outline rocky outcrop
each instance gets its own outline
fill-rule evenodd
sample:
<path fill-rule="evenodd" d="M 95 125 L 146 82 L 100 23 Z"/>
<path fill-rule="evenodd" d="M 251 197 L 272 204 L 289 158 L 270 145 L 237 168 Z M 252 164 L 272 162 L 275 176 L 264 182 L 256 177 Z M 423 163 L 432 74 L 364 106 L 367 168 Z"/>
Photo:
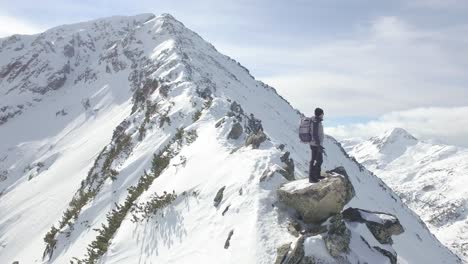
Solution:
<path fill-rule="evenodd" d="M 228 138 L 231 139 L 237 139 L 241 136 L 243 132 L 243 128 L 241 124 L 237 122 L 233 124 L 231 130 L 228 135 Z"/>
<path fill-rule="evenodd" d="M 338 257 L 342 254 L 349 253 L 349 246 L 351 238 L 351 232 L 347 228 L 340 213 L 338 214 L 330 219 L 330 223 L 328 227 L 328 234 L 324 239 L 326 248 L 332 257 Z"/>
<path fill-rule="evenodd" d="M 218 206 L 221 202 L 223 198 L 223 194 L 226 187 L 224 186 L 220 189 L 219 189 L 213 201 L 214 202 L 214 206 L 217 207 L 218 207 Z"/>
<path fill-rule="evenodd" d="M 290 253 L 284 258 L 283 262 L 279 263 L 286 264 L 300 264 L 303 259 L 305 254 L 304 249 L 304 242 L 307 236 L 303 235 L 297 241 L 294 247 Z"/>
<path fill-rule="evenodd" d="M 256 133 L 257 134 L 251 133 L 246 140 L 245 145 L 246 146 L 252 146 L 252 148 L 257 149 L 259 148 L 260 144 L 264 142 L 267 138 L 266 134 L 262 131 L 260 131 Z"/>
<path fill-rule="evenodd" d="M 280 159 L 285 165 L 284 165 L 282 170 L 279 171 L 283 176 L 285 178 L 290 181 L 296 180 L 294 175 L 295 169 L 294 161 L 291 157 L 290 159 L 290 152 L 288 151 L 282 155 Z"/>
<path fill-rule="evenodd" d="M 298 180 L 287 183 L 278 189 L 279 200 L 288 206 L 295 209 L 299 214 L 304 222 L 309 223 L 321 223 L 331 216 L 341 212 L 343 208 L 354 196 L 354 189 L 343 168 L 338 168 L 328 172 L 326 178 L 317 183 L 309 183 L 307 179 Z M 341 172 L 341 174 L 336 173 Z"/>
<path fill-rule="evenodd" d="M 394 235 L 398 235 L 404 232 L 404 229 L 397 218 L 393 215 L 386 213 L 378 212 L 374 212 L 366 210 L 354 208 L 349 208 L 342 212 L 343 218 L 347 221 L 364 223 L 368 228 L 376 239 L 382 244 L 392 244 L 393 242 L 391 236 Z"/>
<path fill-rule="evenodd" d="M 277 252 L 275 264 L 282 264 L 286 258 L 288 253 L 290 249 L 291 243 L 287 243 L 285 244 L 284 244 L 278 248 L 277 247 Z"/>

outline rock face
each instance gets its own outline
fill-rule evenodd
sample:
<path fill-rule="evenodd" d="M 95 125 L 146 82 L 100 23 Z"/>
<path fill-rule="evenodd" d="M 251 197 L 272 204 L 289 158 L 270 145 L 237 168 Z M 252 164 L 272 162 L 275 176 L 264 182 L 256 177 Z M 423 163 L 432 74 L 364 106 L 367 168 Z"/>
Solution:
<path fill-rule="evenodd" d="M 228 135 L 228 138 L 231 139 L 237 139 L 241 136 L 243 132 L 243 128 L 241 124 L 239 123 L 234 123 L 231 130 Z"/>
<path fill-rule="evenodd" d="M 258 149 L 261 143 L 262 143 L 267 140 L 267 137 L 263 131 L 259 131 L 259 132 L 255 134 L 253 133 L 250 134 L 246 140 L 245 144 L 246 146 L 253 145 L 251 146 L 255 149 Z"/>
<path fill-rule="evenodd" d="M 382 244 L 392 244 L 393 242 L 391 236 L 394 235 L 398 235 L 404 232 L 404 229 L 397 218 L 390 214 L 379 212 L 374 212 L 361 209 L 353 208 L 349 208 L 342 212 L 343 218 L 347 221 L 365 223 L 368 228 L 377 240 Z"/>
<path fill-rule="evenodd" d="M 337 168 L 337 169 L 327 172 L 327 177 L 319 182 L 317 183 L 309 183 L 307 178 L 287 183 L 278 189 L 279 200 L 288 206 L 295 209 L 302 217 L 303 221 L 307 223 L 320 223 L 324 221 L 329 217 L 334 214 L 340 213 L 345 205 L 354 197 L 354 189 L 351 183 L 348 179 L 345 170 Z M 343 174 L 339 174 L 334 171 L 341 171 Z"/>
<path fill-rule="evenodd" d="M 282 155 L 280 159 L 285 165 L 284 167 L 283 165 L 283 170 L 280 170 L 279 173 L 281 173 L 287 180 L 291 181 L 295 180 L 295 175 L 294 177 L 295 168 L 294 161 L 291 157 L 290 159 L 290 152 L 288 151 Z"/>
<path fill-rule="evenodd" d="M 347 228 L 344 222 L 341 214 L 338 214 L 330 219 L 330 224 L 328 228 L 328 234 L 325 238 L 325 245 L 327 249 L 331 256 L 335 257 L 339 257 L 341 254 L 349 252 L 349 247 L 351 236 L 351 232 Z"/>

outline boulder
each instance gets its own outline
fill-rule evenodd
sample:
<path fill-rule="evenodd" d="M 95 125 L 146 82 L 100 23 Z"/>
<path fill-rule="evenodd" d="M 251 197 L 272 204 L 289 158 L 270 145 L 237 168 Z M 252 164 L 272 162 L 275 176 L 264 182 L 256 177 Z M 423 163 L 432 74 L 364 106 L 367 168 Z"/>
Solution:
<path fill-rule="evenodd" d="M 400 223 L 397 217 L 388 213 L 376 212 L 355 208 L 347 208 L 343 213 L 343 218 L 347 221 L 365 223 L 368 228 L 375 238 L 382 244 L 392 244 L 393 242 L 391 236 L 394 235 L 398 235 L 404 232 L 404 229 Z"/>
<path fill-rule="evenodd" d="M 228 138 L 231 139 L 237 139 L 241 136 L 243 132 L 243 128 L 241 124 L 237 122 L 233 124 L 231 130 L 228 135 Z"/>
<path fill-rule="evenodd" d="M 263 143 L 267 138 L 266 134 L 262 131 L 259 131 L 259 132 L 255 134 L 251 133 L 246 140 L 245 145 L 246 146 L 253 145 L 251 146 L 255 149 L 258 149 L 261 143 Z"/>
<path fill-rule="evenodd" d="M 305 223 L 312 223 L 317 224 L 321 223 L 333 215 L 341 212 L 343 208 L 354 196 L 354 189 L 351 183 L 345 173 L 339 174 L 333 171 L 331 171 L 326 174 L 326 178 L 317 183 L 309 183 L 307 179 L 298 180 L 286 183 L 279 188 L 278 191 L 279 200 L 289 207 L 295 209 L 300 215 Z"/>
<path fill-rule="evenodd" d="M 223 194 L 226 187 L 224 185 L 223 187 L 219 189 L 213 201 L 214 202 L 214 206 L 217 207 L 218 207 L 218 206 L 221 202 L 223 198 Z"/>

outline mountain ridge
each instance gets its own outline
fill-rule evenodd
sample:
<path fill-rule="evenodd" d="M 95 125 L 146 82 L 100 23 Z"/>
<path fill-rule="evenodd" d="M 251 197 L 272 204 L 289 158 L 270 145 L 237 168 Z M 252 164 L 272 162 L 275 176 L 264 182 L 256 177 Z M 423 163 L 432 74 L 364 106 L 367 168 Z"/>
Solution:
<path fill-rule="evenodd" d="M 0 92 L 12 91 L 0 101 L 10 112 L 19 101 L 32 104 L 19 109 L 23 112 L 10 117 L 0 127 L 6 139 L 0 146 L 2 155 L 0 171 L 6 171 L 5 180 L 0 182 L 0 210 L 8 213 L 0 217 L 1 262 L 60 263 L 89 259 L 106 263 L 130 263 L 137 258 L 143 261 L 154 259 L 184 263 L 196 261 L 234 263 L 270 263 L 274 261 L 277 248 L 282 244 L 296 240 L 287 230 L 288 219 L 277 207 L 271 206 L 277 202 L 275 190 L 288 180 L 281 174 L 293 164 L 293 177 L 306 178 L 310 149 L 298 142 L 296 131 L 301 114 L 271 87 L 255 80 L 245 68 L 227 56 L 218 53 L 214 47 L 178 22 L 168 23 L 165 18 L 156 17 L 144 23 L 127 21 L 132 26 L 121 33 L 112 25 L 97 22 L 88 24 L 99 33 L 82 36 L 82 32 L 63 32 L 70 40 L 53 35 L 55 50 L 48 45 L 47 34 L 39 35 L 35 45 L 18 40 L 1 42 L 0 58 L 11 57 L 1 69 Z M 325 170 L 344 165 L 358 195 L 347 205 L 395 214 L 410 231 L 395 237 L 393 247 L 401 262 L 457 263 L 458 259 L 439 243 L 419 220 L 383 182 L 347 156 L 337 141 L 327 136 L 325 144 L 329 157 L 325 157 Z M 256 129 L 248 121 L 262 122 L 264 136 L 256 148 L 246 144 Z M 61 70 L 68 62 L 60 61 L 59 66 L 46 71 L 39 70 L 45 64 L 54 63 L 55 56 L 70 58 L 70 69 L 80 73 L 73 75 Z M 349 255 L 350 260 L 387 259 L 373 249 L 364 249 L 372 255 Z M 57 72 L 67 79 L 56 89 L 36 90 L 54 83 Z M 147 215 L 147 209 L 161 204 L 171 204 L 160 213 Z M 430 249 L 431 254 L 419 254 L 411 249 L 415 243 Z M 218 207 L 212 205 L 219 192 L 222 196 Z M 10 55 L 24 50 L 31 57 Z M 28 82 L 28 86 L 19 86 L 19 76 Z M 26 62 L 16 63 L 22 57 Z M 98 55 L 92 57 L 93 48 Z M 147 222 L 135 220 L 134 216 Z"/>
<path fill-rule="evenodd" d="M 430 228 L 442 241 L 467 262 L 467 238 L 464 234 L 468 228 L 466 222 L 467 216 L 465 212 L 468 205 L 466 199 L 466 192 L 464 188 L 468 183 L 464 178 L 468 168 L 465 161 L 468 157 L 468 150 L 460 147 L 433 143 L 429 141 L 418 141 L 413 144 L 403 146 L 404 151 L 393 155 L 393 160 L 381 160 L 369 143 L 374 141 L 370 139 L 370 141 L 347 145 L 347 151 L 359 161 L 368 166 L 375 174 L 383 179 L 414 211 L 420 215 Z"/>

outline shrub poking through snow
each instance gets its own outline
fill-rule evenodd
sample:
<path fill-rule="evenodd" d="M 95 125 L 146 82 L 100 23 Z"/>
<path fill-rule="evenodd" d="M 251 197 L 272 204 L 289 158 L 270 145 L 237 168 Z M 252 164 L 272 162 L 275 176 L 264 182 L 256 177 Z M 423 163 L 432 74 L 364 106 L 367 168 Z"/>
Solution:
<path fill-rule="evenodd" d="M 152 194 L 152 195 L 149 201 L 134 206 L 134 210 L 132 210 L 136 213 L 141 213 L 143 219 L 147 219 L 148 220 L 162 209 L 166 207 L 172 203 L 177 197 L 177 196 L 174 191 L 171 193 L 164 192 L 163 195 L 157 195 L 156 193 Z M 139 220 L 137 219 L 139 218 L 134 215 L 134 220 Z"/>
<path fill-rule="evenodd" d="M 193 122 L 195 122 L 199 120 L 202 114 L 202 111 L 201 110 L 197 110 L 194 114 L 192 118 Z"/>
<path fill-rule="evenodd" d="M 151 173 L 145 172 L 140 178 L 136 186 L 132 186 L 128 188 L 128 194 L 122 206 L 117 204 L 107 215 L 107 224 L 103 224 L 100 229 L 97 229 L 98 234 L 95 240 L 88 245 L 86 259 L 80 260 L 75 258 L 76 263 L 81 264 L 93 264 L 97 263 L 100 257 L 105 254 L 111 242 L 111 240 L 129 211 L 134 210 L 141 210 L 145 217 L 150 217 L 160 209 L 170 204 L 177 197 L 175 193 L 170 194 L 166 193 L 162 196 L 153 195 L 150 201 L 142 205 L 135 204 L 140 195 L 149 188 L 155 179 L 159 177 L 164 170 L 168 167 L 172 158 L 176 156 L 179 152 L 186 134 L 183 128 L 180 128 L 169 143 L 153 157 Z"/>
<path fill-rule="evenodd" d="M 115 180 L 118 173 L 115 169 L 112 168 L 112 164 L 117 158 L 123 154 L 128 155 L 130 154 L 132 147 L 131 137 L 123 132 L 126 129 L 118 127 L 114 132 L 113 139 L 113 143 L 108 147 L 104 148 L 95 161 L 93 166 L 88 173 L 86 179 L 81 182 L 81 187 L 72 199 L 68 207 L 64 212 L 58 227 L 52 226 L 49 232 L 45 235 L 44 239 L 46 246 L 42 257 L 51 257 L 56 244 L 56 237 L 67 225 L 72 226 L 75 219 L 77 219 L 83 207 L 96 196 L 106 179 L 110 178 L 110 179 Z M 124 123 L 120 124 L 125 127 Z"/>

